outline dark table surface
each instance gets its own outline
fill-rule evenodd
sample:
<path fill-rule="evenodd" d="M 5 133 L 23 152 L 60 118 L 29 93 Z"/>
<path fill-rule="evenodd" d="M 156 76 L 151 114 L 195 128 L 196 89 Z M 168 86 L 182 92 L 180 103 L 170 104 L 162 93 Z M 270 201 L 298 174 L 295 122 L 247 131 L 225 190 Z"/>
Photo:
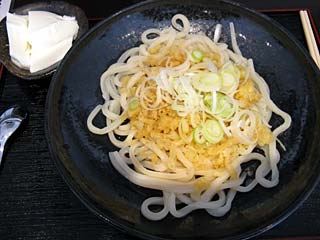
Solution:
<path fill-rule="evenodd" d="M 96 217 L 76 198 L 61 178 L 50 157 L 44 132 L 44 112 L 46 95 L 50 82 L 50 78 L 32 82 L 27 82 L 15 77 L 3 69 L 2 76 L 0 80 L 0 112 L 14 104 L 20 104 L 26 107 L 30 113 L 30 118 L 27 126 L 16 135 L 4 157 L 0 171 L 0 239 L 135 239 L 123 233 Z M 307 201 L 292 215 L 288 219 L 264 234 L 259 238 L 270 238 L 320 236 L 320 186 L 318 185 Z M 282 9 L 305 8 L 310 9 L 319 31 L 320 19 L 320 1 L 314 0 L 277 1 L 277 0 L 251 1 L 239 0 L 243 5 L 256 9 Z M 120 9 L 138 1 L 104 1 L 92 0 L 88 1 L 82 0 L 70 0 L 70 2 L 79 6 L 85 11 L 89 18 L 104 18 Z M 290 12 L 268 12 L 267 14 L 281 23 L 290 31 L 305 45 L 305 41 L 297 11 Z M 17 7 L 35 1 L 23 0 L 16 0 L 13 7 Z M 92 26 L 97 21 L 91 21 Z"/>

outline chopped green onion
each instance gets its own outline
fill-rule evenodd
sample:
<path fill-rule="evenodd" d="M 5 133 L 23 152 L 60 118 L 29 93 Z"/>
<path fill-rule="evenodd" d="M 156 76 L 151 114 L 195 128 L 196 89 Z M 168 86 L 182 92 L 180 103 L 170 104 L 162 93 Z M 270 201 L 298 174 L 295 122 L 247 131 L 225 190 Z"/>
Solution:
<path fill-rule="evenodd" d="M 204 97 L 204 101 L 203 99 L 205 106 L 206 106 L 211 109 L 212 105 L 212 95 L 210 94 L 206 94 Z"/>
<path fill-rule="evenodd" d="M 222 80 L 222 88 L 225 89 L 231 89 L 234 85 L 235 83 L 236 85 L 236 79 L 235 75 L 229 72 L 223 72 L 225 71 L 221 72 Z"/>
<path fill-rule="evenodd" d="M 193 132 L 193 139 L 195 143 L 200 144 L 204 144 L 206 140 L 203 135 L 202 131 L 202 127 L 200 126 L 199 126 L 195 128 Z"/>
<path fill-rule="evenodd" d="M 212 106 L 212 97 L 211 93 L 209 96 L 209 94 L 204 97 L 204 105 L 212 111 L 212 113 L 224 119 L 228 119 L 229 118 L 233 115 L 235 111 L 235 107 L 230 98 L 226 95 L 219 92 L 217 92 L 216 99 L 216 106 Z"/>
<path fill-rule="evenodd" d="M 232 64 L 229 64 L 228 66 L 224 68 L 221 72 L 222 82 L 222 90 L 226 91 L 227 92 L 231 90 L 235 90 L 235 88 L 236 88 L 240 78 L 240 72 L 238 68 Z"/>
<path fill-rule="evenodd" d="M 191 82 L 194 88 L 200 91 L 205 92 L 209 92 L 219 90 L 221 87 L 222 80 L 219 74 L 210 72 L 211 73 L 205 73 L 199 74 L 193 77 Z"/>
<path fill-rule="evenodd" d="M 239 71 L 238 67 L 231 63 L 230 63 L 225 67 L 224 66 L 223 71 L 229 72 L 235 75 L 236 78 L 240 77 L 240 69 Z"/>
<path fill-rule="evenodd" d="M 132 111 L 136 110 L 139 105 L 139 100 L 137 99 L 133 99 L 129 104 L 128 108 L 129 108 L 130 111 Z"/>
<path fill-rule="evenodd" d="M 195 62 L 201 62 L 203 59 L 204 53 L 200 50 L 193 50 L 191 54 L 192 60 Z"/>
<path fill-rule="evenodd" d="M 221 93 L 218 93 L 217 95 L 218 103 L 216 109 L 216 114 L 225 119 L 229 118 L 233 115 L 235 111 L 235 107 L 231 100 L 228 96 Z"/>
<path fill-rule="evenodd" d="M 204 137 L 208 142 L 212 143 L 216 143 L 222 140 L 224 133 L 222 128 L 220 124 L 217 120 L 212 119 L 206 121 L 202 130 L 202 133 Z"/>

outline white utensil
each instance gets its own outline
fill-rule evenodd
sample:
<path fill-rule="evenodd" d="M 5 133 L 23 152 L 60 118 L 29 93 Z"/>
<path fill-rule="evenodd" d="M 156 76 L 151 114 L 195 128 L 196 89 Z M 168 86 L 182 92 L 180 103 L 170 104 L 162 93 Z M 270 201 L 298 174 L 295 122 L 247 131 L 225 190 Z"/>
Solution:
<path fill-rule="evenodd" d="M 26 110 L 16 105 L 8 109 L 3 113 L 0 116 L 0 165 L 1 163 L 2 157 L 4 152 L 4 148 L 7 141 L 10 137 L 19 127 L 22 123 L 26 121 L 28 114 Z"/>

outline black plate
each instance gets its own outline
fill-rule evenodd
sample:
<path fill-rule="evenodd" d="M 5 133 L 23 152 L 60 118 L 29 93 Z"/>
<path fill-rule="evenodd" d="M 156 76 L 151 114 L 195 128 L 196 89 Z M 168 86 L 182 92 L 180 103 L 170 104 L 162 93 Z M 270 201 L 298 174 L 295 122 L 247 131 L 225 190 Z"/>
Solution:
<path fill-rule="evenodd" d="M 61 1 L 45 1 L 43 2 L 33 3 L 25 5 L 13 10 L 15 14 L 23 15 L 27 15 L 29 11 L 47 11 L 55 13 L 59 15 L 63 15 L 74 16 L 78 22 L 79 28 L 77 38 L 73 41 L 77 41 L 88 29 L 88 20 L 84 12 L 77 6 Z M 53 73 L 56 69 L 60 62 L 54 64 L 45 69 L 32 73 L 28 70 L 20 68 L 12 62 L 9 53 L 9 46 L 7 34 L 6 23 L 6 18 L 0 24 L 0 39 L 1 43 L 0 48 L 0 60 L 6 67 L 11 73 L 23 79 L 29 80 L 38 79 L 48 76 Z"/>
<path fill-rule="evenodd" d="M 258 13 L 231 3 L 220 1 L 155 1 L 139 4 L 118 13 L 102 22 L 85 35 L 66 56 L 55 75 L 49 90 L 46 109 L 46 132 L 50 151 L 58 169 L 69 186 L 88 208 L 101 218 L 130 233 L 147 239 L 236 238 L 252 237 L 273 227 L 292 213 L 310 193 L 317 182 L 320 168 L 318 143 L 320 134 L 319 103 L 317 99 L 319 95 L 319 71 L 307 53 L 287 31 L 274 21 Z M 100 76 L 110 64 L 114 63 L 123 51 L 139 44 L 140 33 L 149 28 L 169 26 L 171 17 L 177 13 L 183 13 L 189 18 L 195 30 L 201 29 L 211 36 L 216 23 L 220 22 L 224 25 L 223 41 L 231 43 L 227 25 L 231 21 L 235 23 L 236 30 L 242 37 L 237 36 L 240 47 L 244 56 L 253 58 L 257 70 L 267 81 L 271 90 L 271 96 L 275 103 L 292 116 L 293 123 L 291 128 L 279 137 L 287 147 L 287 151 L 281 151 L 280 174 L 280 182 L 277 187 L 270 189 L 259 187 L 248 193 L 237 195 L 230 212 L 222 218 L 214 218 L 201 209 L 181 219 L 176 219 L 170 216 L 159 222 L 148 221 L 140 213 L 140 206 L 145 197 L 160 193 L 142 188 L 130 183 L 113 168 L 108 157 L 108 152 L 115 149 L 106 136 L 98 136 L 89 132 L 86 126 L 86 120 L 91 110 L 99 103 L 103 103 L 99 83 Z M 279 124 L 279 119 L 273 118 L 273 124 Z"/>

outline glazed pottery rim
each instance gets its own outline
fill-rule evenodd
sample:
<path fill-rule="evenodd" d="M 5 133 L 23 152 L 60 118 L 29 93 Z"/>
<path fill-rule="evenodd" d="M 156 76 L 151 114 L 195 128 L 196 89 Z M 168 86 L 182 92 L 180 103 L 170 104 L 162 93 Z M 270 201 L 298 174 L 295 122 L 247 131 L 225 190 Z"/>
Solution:
<path fill-rule="evenodd" d="M 24 11 L 26 9 L 36 9 L 40 7 L 45 9 L 50 7 L 50 5 L 62 5 L 69 8 L 64 14 L 67 15 L 72 11 L 77 11 L 81 14 L 79 19 L 75 16 L 78 21 L 78 23 L 83 21 L 84 24 L 79 24 L 79 28 L 77 37 L 73 41 L 72 45 L 68 52 L 71 51 L 72 47 L 81 39 L 84 34 L 88 31 L 89 27 L 88 19 L 84 11 L 78 6 L 69 2 L 61 1 L 53 0 L 55 1 L 51 1 L 45 2 L 39 1 L 26 4 L 10 10 L 10 12 L 17 13 Z M 67 54 L 59 61 L 48 67 L 44 69 L 38 71 L 34 73 L 32 73 L 26 69 L 23 69 L 19 67 L 14 63 L 12 61 L 9 54 L 9 49 L 6 55 L 6 59 L 1 59 L 0 63 L 4 65 L 9 72 L 23 80 L 27 81 L 31 81 L 36 80 L 47 77 L 53 74 L 57 69 L 62 62 L 63 59 Z M 5 18 L 1 23 L 3 30 L 6 30 Z M 8 45 L 8 37 L 5 31 L 5 38 L 7 39 L 5 41 Z"/>
<path fill-rule="evenodd" d="M 45 115 L 45 131 L 50 153 L 55 164 L 60 174 L 71 190 L 86 207 L 97 216 L 110 224 L 120 230 L 145 239 L 175 239 L 173 238 L 164 238 L 146 233 L 146 232 L 135 229 L 122 224 L 115 218 L 108 216 L 106 216 L 95 206 L 86 193 L 69 174 L 60 160 L 55 153 L 52 140 L 50 137 L 49 122 L 49 108 L 55 84 L 59 79 L 60 73 L 62 70 L 65 62 L 73 51 L 69 51 L 60 64 L 54 75 L 47 95 Z M 311 184 L 300 193 L 300 194 L 282 213 L 263 224 L 257 227 L 233 236 L 228 236 L 223 239 L 245 239 L 257 236 L 279 224 L 289 216 L 308 198 L 312 191 L 320 180 L 320 175 L 314 177 L 310 180 Z M 176 0 L 167 0 L 163 1 L 159 0 L 148 0 L 130 6 L 119 11 L 98 23 L 81 37 L 74 45 L 72 48 L 76 50 L 81 43 L 102 26 L 111 24 L 120 17 L 127 15 L 139 8 L 151 5 L 164 3 L 169 4 L 177 4 L 182 1 Z M 316 71 L 316 79 L 320 76 L 315 64 L 307 52 L 289 31 L 274 20 L 262 14 L 243 6 L 240 4 L 224 0 L 215 0 L 215 2 L 219 2 L 231 5 L 236 8 L 240 8 L 250 14 L 261 19 L 276 28 L 290 40 L 298 49 L 308 61 L 311 65 L 312 69 Z M 199 2 L 195 3 L 191 1 L 186 2 L 197 5 L 210 5 L 211 1 L 209 0 L 200 0 Z"/>

